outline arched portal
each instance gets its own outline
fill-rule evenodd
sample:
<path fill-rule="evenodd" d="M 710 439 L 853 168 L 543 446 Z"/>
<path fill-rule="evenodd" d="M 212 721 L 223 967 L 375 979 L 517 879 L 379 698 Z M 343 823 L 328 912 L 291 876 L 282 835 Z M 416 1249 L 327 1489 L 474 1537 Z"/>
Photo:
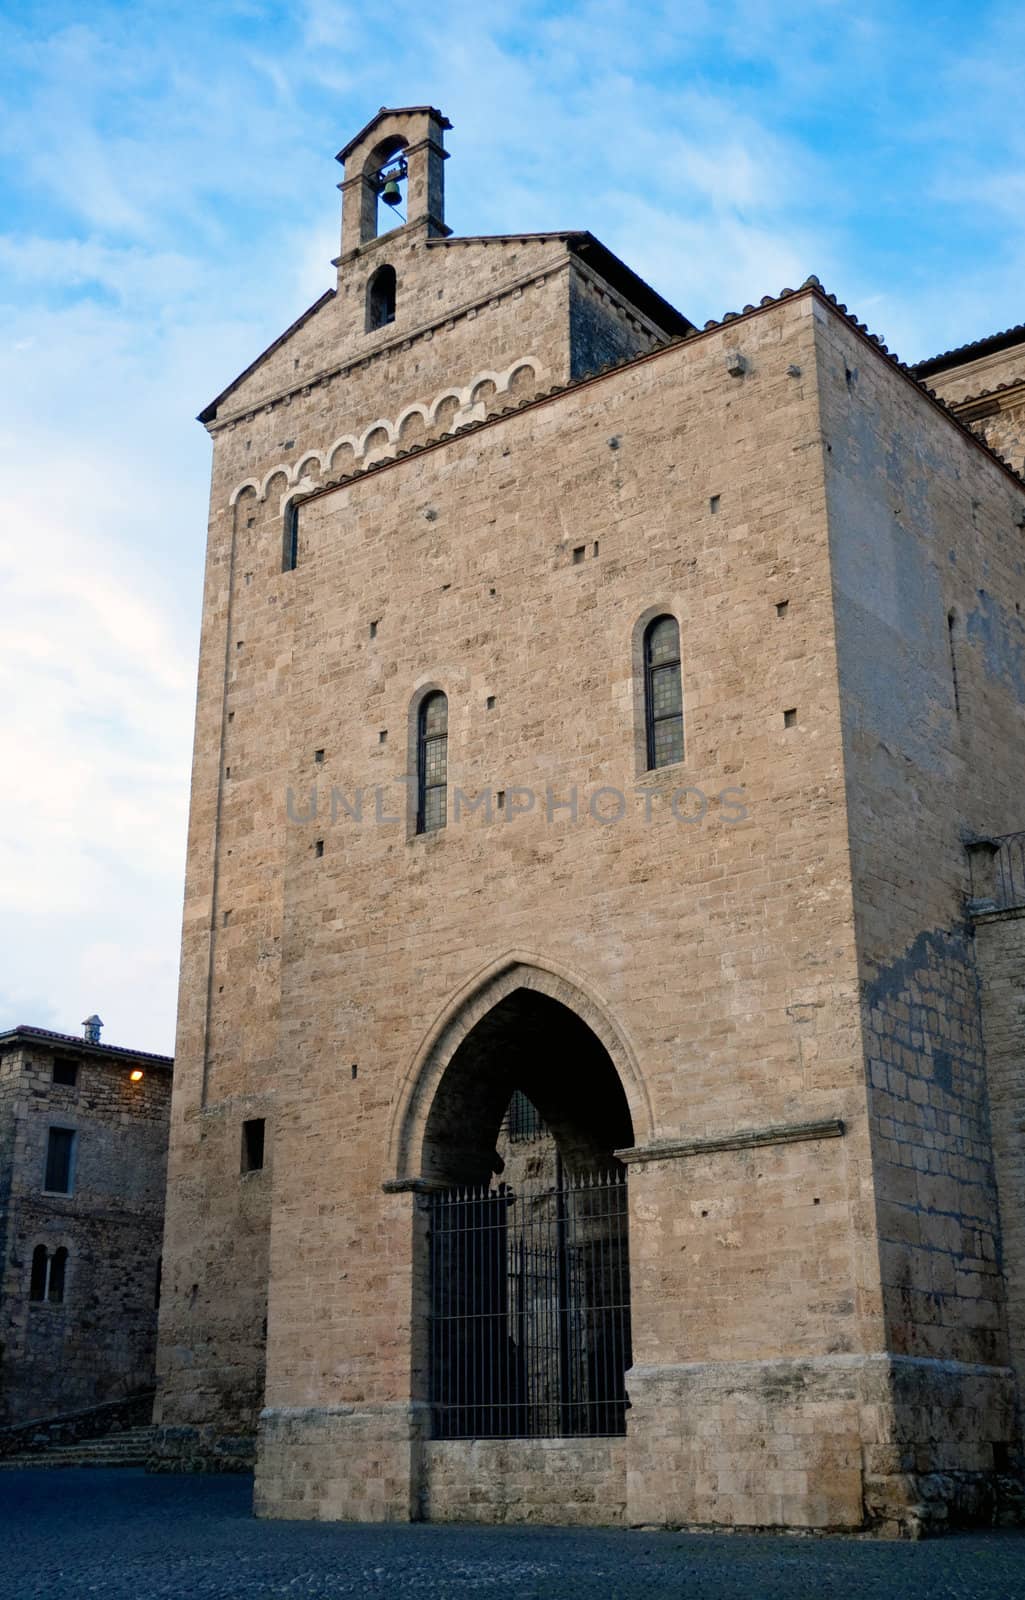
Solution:
<path fill-rule="evenodd" d="M 456 1048 L 436 1088 L 424 1126 L 422 1169 L 431 1179 L 427 1208 L 426 1368 L 434 1438 L 455 1439 L 593 1436 L 625 1432 L 625 1374 L 631 1359 L 626 1171 L 613 1152 L 634 1142 L 628 1099 L 608 1051 L 586 1022 L 566 1004 L 536 989 L 516 986 L 477 1019 Z"/>
<path fill-rule="evenodd" d="M 612 1152 L 633 1144 L 633 1127 L 626 1095 L 607 1049 L 588 1024 L 567 1005 L 538 990 L 522 986 L 500 999 L 470 1030 L 455 1051 L 436 1090 L 426 1122 L 422 1155 L 422 1176 L 452 1184 L 485 1184 L 497 1170 L 495 1157 L 500 1129 L 514 1091 L 519 1090 L 535 1108 L 554 1139 L 567 1172 L 574 1177 L 595 1175 L 618 1165 Z"/>

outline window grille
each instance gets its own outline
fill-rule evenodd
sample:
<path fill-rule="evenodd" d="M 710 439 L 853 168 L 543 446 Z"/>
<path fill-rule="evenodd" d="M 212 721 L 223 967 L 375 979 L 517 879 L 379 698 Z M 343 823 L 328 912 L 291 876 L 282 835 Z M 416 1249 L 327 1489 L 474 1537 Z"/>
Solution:
<path fill-rule="evenodd" d="M 512 1144 L 534 1142 L 544 1137 L 547 1131 L 538 1111 L 528 1097 L 518 1090 L 514 1090 L 503 1121 L 501 1132 Z"/>
<path fill-rule="evenodd" d="M 653 620 L 646 631 L 644 645 L 645 669 L 645 701 L 647 758 L 648 768 L 653 769 L 681 762 L 684 757 L 683 716 L 679 625 L 674 617 L 665 615 Z"/>
<path fill-rule="evenodd" d="M 455 1189 L 429 1197 L 430 1301 L 430 1375 L 433 1433 L 436 1438 L 597 1436 L 625 1433 L 625 1374 L 631 1362 L 626 1180 L 622 1174 L 612 1173 L 590 1178 L 559 1181 L 556 1187 Z"/>
<path fill-rule="evenodd" d="M 418 732 L 418 783 L 417 834 L 445 828 L 447 817 L 447 719 L 448 707 L 447 696 L 440 691 L 427 696 L 420 706 Z"/>

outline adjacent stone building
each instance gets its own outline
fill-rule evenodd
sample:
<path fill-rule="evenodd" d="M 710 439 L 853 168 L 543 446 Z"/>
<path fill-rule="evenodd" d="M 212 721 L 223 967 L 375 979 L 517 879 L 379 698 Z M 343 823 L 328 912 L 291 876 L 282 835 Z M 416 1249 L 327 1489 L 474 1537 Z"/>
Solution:
<path fill-rule="evenodd" d="M 52 1417 L 131 1397 L 153 1386 L 172 1066 L 170 1058 L 102 1044 L 93 1019 L 84 1039 L 22 1025 L 0 1036 L 0 1426 Z"/>
<path fill-rule="evenodd" d="M 339 282 L 203 412 L 214 455 L 191 813 L 159 1364 L 164 1462 L 232 1466 L 255 1452 L 257 1506 L 263 1515 L 917 1528 L 989 1514 L 1018 1463 L 1023 1240 L 1016 1109 L 1022 1012 L 1005 1006 L 999 1084 L 991 1081 L 976 929 L 969 846 L 990 867 L 1024 819 L 1020 777 L 1025 697 L 1024 329 L 909 370 L 813 280 L 697 330 L 588 233 L 456 238 L 444 222 L 442 113 L 383 109 L 345 149 Z M 1012 957 L 989 981 L 1007 997 L 1023 975 Z M 391 201 L 407 204 L 400 227 L 380 231 Z"/>

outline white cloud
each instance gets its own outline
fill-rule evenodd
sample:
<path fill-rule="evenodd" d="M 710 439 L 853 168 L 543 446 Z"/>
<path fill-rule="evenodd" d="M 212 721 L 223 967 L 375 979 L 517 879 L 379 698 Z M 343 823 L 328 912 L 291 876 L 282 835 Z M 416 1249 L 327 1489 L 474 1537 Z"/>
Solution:
<path fill-rule="evenodd" d="M 171 1048 L 209 448 L 193 415 L 330 283 L 339 233 L 334 152 L 382 103 L 435 103 L 452 118 L 448 219 L 463 233 L 587 226 L 699 323 L 816 272 L 910 358 L 1023 318 L 1023 137 L 1010 109 L 995 132 L 992 105 L 1014 106 L 1022 21 L 1005 5 L 976 20 L 971 50 L 952 45 L 938 24 L 925 33 L 876 0 L 858 7 L 779 0 L 655 0 L 640 11 L 625 0 L 577 0 L 559 10 L 542 0 L 501 9 L 458 0 L 438 11 L 398 0 L 383 12 L 327 0 L 280 8 L 244 0 L 212 9 L 90 4 L 82 18 L 58 0 L 31 25 L 0 18 L 0 147 L 8 176 L 0 254 L 0 468 L 4 481 L 0 689 L 9 778 L 0 790 L 0 1019 L 70 1028 L 98 1008 L 114 1042 Z M 906 220 L 916 207 L 937 217 L 934 240 L 919 242 Z M 987 247 L 956 253 L 968 218 Z"/>

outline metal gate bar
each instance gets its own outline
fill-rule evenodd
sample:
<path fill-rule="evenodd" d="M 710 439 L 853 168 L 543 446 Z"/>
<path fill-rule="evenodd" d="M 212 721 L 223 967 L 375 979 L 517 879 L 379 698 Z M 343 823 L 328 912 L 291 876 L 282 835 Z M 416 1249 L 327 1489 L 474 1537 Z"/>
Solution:
<path fill-rule="evenodd" d="M 626 1180 L 622 1173 L 610 1173 L 545 1187 L 458 1188 L 432 1196 L 429 1202 L 431 1399 L 435 1438 L 594 1436 L 625 1433 L 625 1373 L 631 1362 Z"/>

